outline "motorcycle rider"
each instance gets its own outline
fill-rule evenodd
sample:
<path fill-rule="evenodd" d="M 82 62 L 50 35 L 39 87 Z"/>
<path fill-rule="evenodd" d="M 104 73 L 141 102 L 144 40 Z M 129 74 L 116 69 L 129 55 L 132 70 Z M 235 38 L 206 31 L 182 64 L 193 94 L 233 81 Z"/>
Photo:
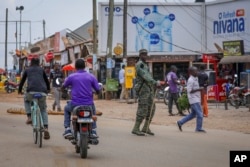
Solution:
<path fill-rule="evenodd" d="M 76 60 L 75 64 L 76 72 L 69 75 L 65 80 L 62 86 L 62 90 L 63 89 L 67 87 L 71 87 L 71 100 L 67 102 L 67 104 L 64 109 L 64 123 L 65 131 L 62 135 L 67 139 L 73 137 L 70 126 L 70 122 L 71 112 L 72 112 L 74 107 L 81 105 L 90 106 L 92 107 L 93 115 L 96 115 L 96 112 L 93 99 L 93 88 L 97 94 L 99 93 L 101 89 L 95 76 L 85 70 L 85 63 L 84 59 L 81 58 Z M 98 137 L 96 131 L 96 122 L 94 121 L 92 125 L 92 134 L 94 137 Z"/>

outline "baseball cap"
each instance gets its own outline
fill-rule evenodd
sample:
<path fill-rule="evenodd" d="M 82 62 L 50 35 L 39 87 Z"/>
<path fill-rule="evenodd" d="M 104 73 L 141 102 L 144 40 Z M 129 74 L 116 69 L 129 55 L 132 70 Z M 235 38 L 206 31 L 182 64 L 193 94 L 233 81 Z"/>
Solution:
<path fill-rule="evenodd" d="M 146 53 L 147 53 L 149 52 L 145 49 L 140 49 L 139 52 L 139 54 Z"/>

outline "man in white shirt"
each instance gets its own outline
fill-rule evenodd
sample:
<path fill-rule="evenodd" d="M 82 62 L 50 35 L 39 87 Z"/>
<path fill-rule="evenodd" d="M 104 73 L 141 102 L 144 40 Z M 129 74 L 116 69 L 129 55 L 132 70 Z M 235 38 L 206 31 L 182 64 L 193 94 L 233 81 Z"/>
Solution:
<path fill-rule="evenodd" d="M 121 70 L 119 72 L 119 83 L 121 84 L 122 88 L 122 90 L 120 96 L 120 100 L 123 100 L 124 98 L 127 99 L 127 94 L 125 86 L 125 66 L 123 63 Z"/>
<path fill-rule="evenodd" d="M 182 125 L 183 125 L 187 122 L 196 117 L 196 127 L 195 131 L 198 132 L 206 133 L 206 132 L 203 128 L 202 130 L 203 116 L 203 112 L 201 106 L 201 91 L 205 90 L 204 89 L 204 87 L 199 87 L 198 77 L 198 69 L 195 67 L 190 67 L 189 70 L 190 76 L 187 83 L 187 93 L 189 102 L 191 109 L 191 113 L 183 118 L 181 120 L 177 121 L 177 125 L 180 131 L 182 131 Z"/>

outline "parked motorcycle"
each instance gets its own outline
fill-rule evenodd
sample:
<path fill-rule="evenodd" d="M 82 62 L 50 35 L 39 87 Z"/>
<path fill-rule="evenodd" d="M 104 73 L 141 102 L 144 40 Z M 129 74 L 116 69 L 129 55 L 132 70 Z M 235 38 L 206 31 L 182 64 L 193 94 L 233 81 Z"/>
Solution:
<path fill-rule="evenodd" d="M 240 86 L 242 87 L 235 86 L 236 80 L 237 82 L 237 75 L 235 75 L 234 80 L 232 84 L 228 83 L 226 86 L 226 94 L 228 95 L 228 99 L 229 103 L 233 106 L 246 106 L 247 104 L 247 99 L 248 99 L 250 95 L 250 91 L 247 86 Z"/>
<path fill-rule="evenodd" d="M 7 79 L 7 80 L 4 81 L 4 84 L 5 90 L 7 93 L 11 93 L 18 89 L 19 84 L 18 84 Z"/>
<path fill-rule="evenodd" d="M 178 87 L 179 97 L 182 95 L 185 90 L 186 81 L 185 77 L 181 75 L 179 79 L 178 80 L 179 84 Z M 164 102 L 167 106 L 168 104 L 169 89 L 169 86 L 166 86 L 164 89 L 164 91 L 160 93 L 164 95 L 163 100 L 164 98 Z"/>
<path fill-rule="evenodd" d="M 158 100 L 163 99 L 165 104 L 167 105 L 168 103 L 168 94 L 169 86 L 167 86 L 167 82 L 165 85 L 162 85 L 156 89 L 156 97 Z"/>

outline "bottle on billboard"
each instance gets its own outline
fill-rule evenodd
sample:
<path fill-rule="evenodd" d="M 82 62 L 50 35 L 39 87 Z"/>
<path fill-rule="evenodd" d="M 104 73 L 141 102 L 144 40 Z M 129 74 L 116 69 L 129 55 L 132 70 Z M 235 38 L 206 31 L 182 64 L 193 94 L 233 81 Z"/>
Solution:
<path fill-rule="evenodd" d="M 164 19 L 164 15 L 163 15 L 159 13 L 158 14 L 158 10 L 156 4 L 155 6 L 154 4 L 152 13 L 149 14 L 144 17 L 144 21 L 148 24 L 147 25 L 149 32 L 149 51 L 153 51 L 151 52 L 158 51 L 162 51 L 161 31 L 161 25 Z"/>
<path fill-rule="evenodd" d="M 164 21 L 162 23 L 162 31 L 161 35 L 162 33 L 161 39 L 162 37 L 162 51 L 164 51 L 171 52 L 172 50 L 172 23 L 170 19 L 169 20 L 169 16 L 165 16 Z"/>
<path fill-rule="evenodd" d="M 142 18 L 138 18 L 138 21 L 136 23 L 137 35 L 136 37 L 135 50 L 138 51 L 143 48 L 143 41 L 144 35 L 143 24 L 143 20 Z"/>
<path fill-rule="evenodd" d="M 136 25 L 137 34 L 135 37 L 135 50 L 138 51 L 143 48 L 148 50 L 151 52 L 160 52 L 164 51 L 168 52 L 172 52 L 172 23 L 175 19 L 175 15 L 174 14 L 164 15 L 158 12 L 158 8 L 155 4 L 153 7 L 152 13 L 150 8 L 145 7 L 143 11 L 144 15 L 143 18 L 139 18 L 136 16 L 132 17 L 132 23 Z"/>

